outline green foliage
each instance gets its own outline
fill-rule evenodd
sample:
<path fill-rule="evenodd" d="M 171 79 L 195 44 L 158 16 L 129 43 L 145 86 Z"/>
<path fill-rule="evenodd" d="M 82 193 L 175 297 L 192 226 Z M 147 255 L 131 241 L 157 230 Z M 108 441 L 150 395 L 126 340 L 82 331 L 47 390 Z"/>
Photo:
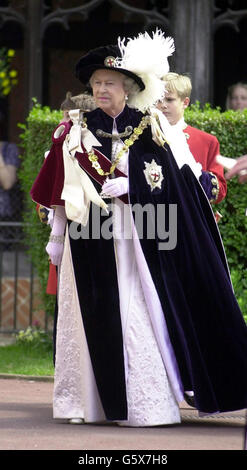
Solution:
<path fill-rule="evenodd" d="M 21 345 L 29 345 L 31 348 L 43 350 L 52 351 L 53 347 L 53 341 L 52 336 L 51 334 L 46 332 L 38 326 L 30 326 L 25 330 L 21 330 L 17 333 L 16 338 L 16 344 Z"/>
<path fill-rule="evenodd" d="M 46 313 L 53 313 L 54 305 L 54 297 L 45 293 L 48 274 L 48 258 L 45 252 L 45 248 L 49 236 L 50 228 L 40 222 L 36 209 L 35 203 L 31 201 L 30 194 L 31 187 L 44 161 L 44 153 L 51 147 L 51 133 L 61 119 L 61 112 L 52 110 L 48 107 L 42 107 L 36 103 L 30 112 L 26 124 L 20 126 L 23 131 L 21 136 L 24 150 L 22 158 L 22 165 L 19 175 L 23 191 L 25 195 L 25 208 L 23 217 L 26 224 L 26 239 L 30 254 L 42 287 L 42 297 Z M 241 186 L 236 178 L 228 183 L 228 194 L 224 201 L 213 208 L 221 213 L 223 217 L 220 222 L 219 226 L 228 260 L 237 299 L 247 320 L 247 271 L 246 267 L 247 253 L 246 235 L 247 231 L 247 218 L 244 213 L 247 206 L 247 184 Z M 212 109 L 208 103 L 203 109 L 197 103 L 186 110 L 185 117 L 187 123 L 199 128 L 216 136 L 220 142 L 221 154 L 230 157 L 238 157 L 247 153 L 247 110 L 242 112 L 227 111 L 223 112 L 218 108 Z"/>
<path fill-rule="evenodd" d="M 53 357 L 50 349 L 46 348 L 41 344 L 37 345 L 34 348 L 33 343 L 21 342 L 3 346 L 0 346 L 0 370 L 1 374 L 18 374 L 32 376 L 48 376 L 52 377 L 54 373 Z"/>
<path fill-rule="evenodd" d="M 46 294 L 46 290 L 49 268 L 48 254 L 46 254 L 45 247 L 48 241 L 50 231 L 50 227 L 43 223 L 41 223 L 36 210 L 36 204 L 31 200 L 30 191 L 33 183 L 44 161 L 44 153 L 51 148 L 51 136 L 52 132 L 59 122 L 62 115 L 60 111 L 52 110 L 48 107 L 42 107 L 36 103 L 30 112 L 25 124 L 19 125 L 22 130 L 21 136 L 24 151 L 21 157 L 22 163 L 19 173 L 19 178 L 24 195 L 24 201 L 23 220 L 25 224 L 25 236 L 28 252 L 31 258 L 41 285 L 41 294 L 42 306 L 47 314 L 53 314 L 54 310 L 54 296 Z"/>
<path fill-rule="evenodd" d="M 246 268 L 244 269 L 232 269 L 231 272 L 231 277 L 234 290 L 236 298 L 237 298 L 239 305 L 240 308 L 243 313 L 246 322 L 247 324 L 247 272 Z"/>
<path fill-rule="evenodd" d="M 219 224 L 219 228 L 224 245 L 228 261 L 235 293 L 247 322 L 247 242 L 247 217 L 244 215 L 247 207 L 247 184 L 240 185 L 236 177 L 228 182 L 228 189 L 226 198 L 219 204 L 216 205 L 212 208 L 219 211 L 223 217 Z M 229 110 L 225 112 L 221 112 L 220 108 L 212 109 L 208 103 L 203 108 L 197 103 L 186 110 L 185 117 L 186 122 L 191 125 L 199 128 L 216 136 L 220 143 L 221 154 L 225 156 L 235 158 L 247 154 L 247 110 L 240 112 L 236 112 Z"/>
<path fill-rule="evenodd" d="M 11 63 L 12 59 L 15 55 L 15 51 L 12 49 L 8 49 L 5 47 L 1 47 L 0 50 L 0 96 L 2 97 L 6 97 L 10 92 L 13 86 L 15 86 L 18 82 L 17 78 L 18 74 L 16 70 L 12 68 L 11 67 Z"/>

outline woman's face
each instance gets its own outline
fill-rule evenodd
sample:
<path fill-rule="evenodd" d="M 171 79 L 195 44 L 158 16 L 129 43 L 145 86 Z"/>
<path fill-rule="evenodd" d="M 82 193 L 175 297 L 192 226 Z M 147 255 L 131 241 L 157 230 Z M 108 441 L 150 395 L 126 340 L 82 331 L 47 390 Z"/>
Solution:
<path fill-rule="evenodd" d="M 117 116 L 123 109 L 125 105 L 125 99 L 126 93 L 124 89 L 123 82 L 124 78 L 122 74 L 118 72 L 107 70 L 102 69 L 94 72 L 91 78 L 90 82 L 93 92 L 93 96 L 95 100 L 97 106 L 103 110 L 106 113 L 113 117 Z"/>
<path fill-rule="evenodd" d="M 247 89 L 244 88 L 240 86 L 237 86 L 233 91 L 229 101 L 229 105 L 230 109 L 235 110 L 242 110 L 247 108 Z"/>

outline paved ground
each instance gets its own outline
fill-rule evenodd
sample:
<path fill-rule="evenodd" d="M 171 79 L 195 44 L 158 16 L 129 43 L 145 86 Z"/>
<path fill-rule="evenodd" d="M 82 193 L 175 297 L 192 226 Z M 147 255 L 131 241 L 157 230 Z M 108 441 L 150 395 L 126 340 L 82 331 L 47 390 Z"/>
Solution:
<path fill-rule="evenodd" d="M 10 379 L 0 375 L 0 450 L 116 450 L 244 450 L 245 422 L 245 411 L 223 414 L 217 417 L 198 418 L 197 412 L 184 404 L 181 408 L 182 423 L 178 425 L 148 428 L 125 428 L 114 425 L 89 424 L 83 425 L 72 425 L 64 421 L 54 420 L 52 416 L 52 403 L 53 381 L 24 380 L 19 378 Z"/>

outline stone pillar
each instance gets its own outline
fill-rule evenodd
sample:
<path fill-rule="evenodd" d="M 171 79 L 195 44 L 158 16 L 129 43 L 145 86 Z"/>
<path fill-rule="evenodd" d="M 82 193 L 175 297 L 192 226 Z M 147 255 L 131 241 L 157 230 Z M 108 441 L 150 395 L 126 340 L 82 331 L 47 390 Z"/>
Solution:
<path fill-rule="evenodd" d="M 212 49 L 213 33 L 212 29 L 214 0 L 170 0 L 169 10 L 171 35 L 173 36 L 176 49 L 172 63 L 171 71 L 188 74 L 192 81 L 192 91 L 191 102 L 198 100 L 203 104 L 206 102 L 211 102 L 213 94 L 212 71 L 213 58 Z"/>
<path fill-rule="evenodd" d="M 27 103 L 26 101 L 27 112 L 29 111 L 32 105 L 32 98 L 37 98 L 38 102 L 42 103 L 42 87 L 43 67 L 42 48 L 41 27 L 41 23 L 43 16 L 43 0 L 27 0 L 27 21 L 25 31 L 25 56 L 26 86 L 26 91 Z"/>

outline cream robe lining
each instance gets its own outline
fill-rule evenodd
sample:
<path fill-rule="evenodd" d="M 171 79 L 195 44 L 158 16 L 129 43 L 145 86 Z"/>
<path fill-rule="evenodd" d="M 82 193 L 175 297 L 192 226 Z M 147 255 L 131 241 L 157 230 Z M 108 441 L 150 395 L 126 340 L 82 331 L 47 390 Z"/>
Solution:
<path fill-rule="evenodd" d="M 60 273 L 60 281 L 58 301 L 58 312 L 56 354 L 56 364 L 54 380 L 53 411 L 54 418 L 82 418 L 87 422 L 101 421 L 105 419 L 105 415 L 101 403 L 98 392 L 92 367 L 85 334 L 77 291 L 71 254 L 69 238 L 67 229 L 63 256 Z"/>

